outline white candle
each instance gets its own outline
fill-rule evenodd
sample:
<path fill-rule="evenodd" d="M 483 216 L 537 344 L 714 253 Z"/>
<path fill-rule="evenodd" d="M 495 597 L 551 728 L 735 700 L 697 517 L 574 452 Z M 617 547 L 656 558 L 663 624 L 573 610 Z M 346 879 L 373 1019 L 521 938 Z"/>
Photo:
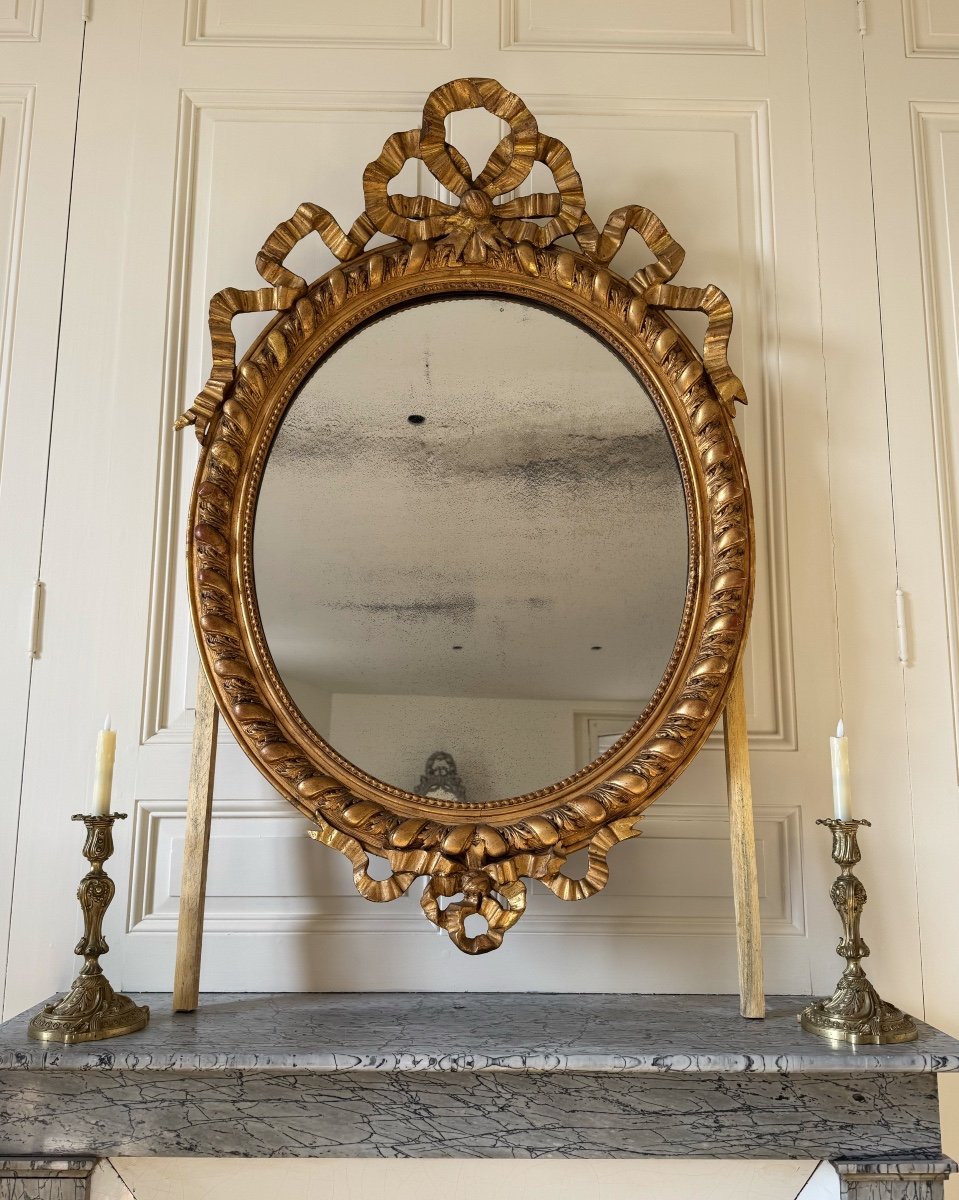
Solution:
<path fill-rule="evenodd" d="M 836 821 L 847 821 L 851 820 L 848 750 L 848 739 L 844 734 L 844 725 L 842 719 L 837 724 L 836 736 L 830 738 L 834 806 L 834 813 Z"/>
<path fill-rule="evenodd" d="M 107 715 L 103 729 L 98 732 L 96 755 L 96 772 L 90 814 L 96 816 L 109 815 L 111 808 L 112 784 L 116 743 L 116 732 L 111 728 L 109 715 Z"/>

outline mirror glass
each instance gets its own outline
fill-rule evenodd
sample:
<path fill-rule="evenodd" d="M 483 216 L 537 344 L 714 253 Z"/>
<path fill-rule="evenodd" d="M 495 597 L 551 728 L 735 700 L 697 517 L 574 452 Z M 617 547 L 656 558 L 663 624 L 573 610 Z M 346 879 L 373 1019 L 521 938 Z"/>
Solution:
<path fill-rule="evenodd" d="M 664 674 L 680 629 L 689 569 L 686 501 L 679 465 L 661 416 L 640 379 L 604 341 L 550 309 L 498 296 L 451 297 L 397 310 L 361 328 L 313 369 L 288 406 L 264 469 L 254 528 L 253 574 L 264 634 L 278 674 L 305 718 L 338 753 L 386 783 L 426 795 L 484 803 L 548 786 L 584 766 L 596 749 L 590 731 L 621 718 L 621 729 L 641 714 Z"/>

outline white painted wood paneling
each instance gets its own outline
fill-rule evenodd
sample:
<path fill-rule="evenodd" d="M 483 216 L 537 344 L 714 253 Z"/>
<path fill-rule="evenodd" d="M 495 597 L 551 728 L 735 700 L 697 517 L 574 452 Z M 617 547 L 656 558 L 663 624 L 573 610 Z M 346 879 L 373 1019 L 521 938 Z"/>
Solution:
<path fill-rule="evenodd" d="M 341 856 L 323 855 L 307 837 L 308 822 L 279 799 L 254 804 L 246 801 L 221 802 L 213 823 L 206 917 L 210 930 L 285 932 L 433 932 L 415 902 L 377 905 L 372 912 L 353 886 L 351 865 Z M 516 936 L 585 931 L 604 938 L 643 933 L 734 935 L 728 818 L 718 805 L 662 805 L 655 808 L 644 822 L 642 839 L 622 848 L 610 884 L 592 905 L 567 906 L 545 891 L 516 931 Z M 178 800 L 139 802 L 130 922 L 140 932 L 176 932 L 186 806 Z M 757 816 L 757 848 L 764 930 L 768 933 L 804 934 L 798 810 L 767 806 Z"/>
<path fill-rule="evenodd" d="M 230 45 L 334 48 L 429 48 L 442 50 L 450 48 L 452 0 L 354 0 L 346 6 L 337 0 L 189 0 L 186 20 L 187 44 L 219 46 Z"/>
<path fill-rule="evenodd" d="M 953 782 L 959 782 L 959 569 L 957 492 L 959 485 L 959 309 L 956 298 L 959 285 L 959 86 L 957 82 L 954 101 L 915 101 L 911 103 L 922 279 L 926 321 L 926 349 L 932 423 L 936 446 L 936 471 L 940 525 L 941 564 L 945 596 L 946 658 L 951 699 L 951 735 L 953 762 Z"/>
<path fill-rule="evenodd" d="M 0 957 L 6 958 L 8 919 L 14 876 L 29 691 L 33 661 L 30 654 L 34 585 L 38 571 L 56 357 L 82 35 L 79 13 L 66 0 L 48 0 L 42 32 L 40 1 L 0 7 L 0 492 L 0 557 L 4 587 L 0 588 L 0 680 L 0 798 Z"/>
<path fill-rule="evenodd" d="M 906 52 L 909 57 L 950 57 L 959 56 L 959 9 L 952 0 L 902 0 Z"/>
<path fill-rule="evenodd" d="M 0 42 L 11 41 L 39 41 L 43 0 L 3 0 L 0 4 Z M 56 6 L 54 12 L 59 16 Z"/>
<path fill-rule="evenodd" d="M 761 0 L 731 0 L 723 5 L 710 0 L 693 0 L 665 5 L 656 0 L 593 0 L 587 5 L 575 0 L 501 0 L 501 36 L 503 49 L 581 52 L 644 52 L 756 54 L 764 53 L 763 6 Z"/>
<path fill-rule="evenodd" d="M 874 199 L 867 137 L 851 137 L 839 114 L 861 131 L 867 124 L 861 60 L 864 43 L 852 14 L 841 6 L 809 8 L 810 71 L 815 158 L 815 186 L 824 341 L 809 352 L 820 356 L 829 399 L 827 427 L 820 434 L 827 448 L 826 471 L 832 500 L 830 525 L 818 532 L 834 546 L 836 604 L 839 616 L 838 645 L 818 652 L 840 655 L 842 709 L 850 734 L 855 807 L 874 824 L 863 836 L 862 875 L 870 895 L 863 928 L 873 950 L 868 973 L 885 996 L 915 1012 L 922 1012 L 923 995 L 912 860 L 913 821 L 908 802 L 907 742 L 902 709 L 902 671 L 898 659 L 895 604 L 896 558 L 889 479 L 882 326 L 876 288 L 865 281 L 875 272 L 875 232 L 869 217 Z M 821 868 L 826 888 L 836 868 L 828 860 L 828 833 L 820 829 L 807 847 L 807 861 Z M 837 930 L 837 918 L 830 913 L 822 927 Z M 836 977 L 835 959 L 826 970 Z M 823 486 L 809 479 L 807 487 Z"/>
<path fill-rule="evenodd" d="M 909 656 L 902 672 L 908 732 L 908 775 L 901 798 L 912 819 L 925 1017 L 950 1032 L 959 1033 L 959 972 L 950 949 L 959 923 L 959 898 L 955 889 L 954 850 L 959 841 L 959 758 L 957 754 L 957 565 L 956 560 L 959 393 L 956 294 L 959 284 L 959 74 L 948 41 L 936 41 L 933 35 L 959 32 L 953 5 L 930 3 L 910 6 L 918 36 L 903 43 L 900 7 L 891 0 L 876 4 L 872 31 L 864 44 L 874 178 L 875 210 L 899 580 L 906 597 Z M 942 1084 L 952 1097 L 943 1141 L 947 1152 L 955 1152 L 959 1142 L 954 1083 Z M 902 903 L 904 871 L 900 871 L 898 894 Z"/>
<path fill-rule="evenodd" d="M 0 292 L 0 546 L 3 552 L 5 585 L 0 595 L 0 608 L 7 632 L 0 653 L 6 683 L 0 701 L 0 726 L 3 730 L 3 753 L 0 757 L 0 785 L 7 800 L 2 809 L 3 848 L 0 852 L 0 882 L 3 906 L 8 912 L 13 888 L 24 744 L 32 662 L 34 581 L 36 577 L 41 531 L 43 491 L 33 473 L 42 474 L 46 466 L 42 443 L 52 401 L 52 378 L 48 382 L 47 402 L 32 422 L 19 405 L 15 412 L 11 368 L 23 242 L 29 155 L 33 130 L 34 86 L 0 86 L 0 280 L 6 284 Z M 32 521 L 25 531 L 20 525 L 23 503 Z M 5 937 L 0 933 L 0 945 L 5 951 Z M 23 426 L 19 437 L 16 424 Z"/>

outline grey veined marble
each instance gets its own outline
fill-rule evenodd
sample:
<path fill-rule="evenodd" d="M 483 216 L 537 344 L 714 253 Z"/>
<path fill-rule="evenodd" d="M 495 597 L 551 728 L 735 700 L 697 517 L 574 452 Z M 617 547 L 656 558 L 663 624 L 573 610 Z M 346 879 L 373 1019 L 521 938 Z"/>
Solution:
<path fill-rule="evenodd" d="M 0 1027 L 0 1154 L 199 1155 L 334 1157 L 771 1157 L 932 1161 L 941 1156 L 936 1071 L 959 1069 L 959 1043 L 925 1026 L 912 1046 L 838 1050 L 799 1029 L 795 1019 L 804 998 L 772 998 L 767 1021 L 744 1021 L 733 997 L 686 997 L 474 994 L 205 996 L 196 1014 L 172 1015 L 168 996 L 147 996 L 153 1014 L 148 1029 L 126 1038 L 78 1047 L 48 1047 L 26 1040 L 26 1014 Z"/>
<path fill-rule="evenodd" d="M 34 1156 L 0 1158 L 0 1200 L 88 1200 L 90 1175 L 96 1164 L 96 1159 L 88 1156 L 79 1158 L 46 1158 Z"/>
<path fill-rule="evenodd" d="M 0 1025 L 0 1069 L 122 1069 L 134 1071 L 303 1070 L 311 1072 L 468 1072 L 732 1073 L 939 1072 L 959 1069 L 959 1041 L 921 1024 L 919 1041 L 901 1046 L 838 1048 L 800 1029 L 795 1017 L 809 997 L 769 997 L 766 1020 L 743 1020 L 734 996 L 495 993 L 327 993 L 319 994 L 216 994 L 202 997 L 197 1013 L 172 1014 L 169 994 L 141 996 L 151 1009 L 151 1022 L 143 1032 L 112 1041 L 68 1047 L 30 1042 L 25 1033 L 31 1011 Z"/>
<path fill-rule="evenodd" d="M 0 1153 L 31 1146 L 34 1152 L 62 1154 L 79 1150 L 100 1155 L 367 1157 L 553 1157 L 589 1159 L 613 1157 L 804 1158 L 842 1157 L 850 1152 L 879 1158 L 908 1153 L 928 1157 L 940 1154 L 936 1087 L 933 1076 L 864 1076 L 854 1080 L 836 1076 L 605 1075 L 588 1073 L 350 1072 L 332 1074 L 223 1072 L 50 1071 L 0 1076 Z"/>
<path fill-rule="evenodd" d="M 840 1180 L 840 1200 L 943 1200 L 945 1179 L 956 1170 L 956 1164 L 950 1159 L 941 1157 L 936 1159 L 892 1162 L 877 1161 L 844 1162 L 835 1164 Z"/>

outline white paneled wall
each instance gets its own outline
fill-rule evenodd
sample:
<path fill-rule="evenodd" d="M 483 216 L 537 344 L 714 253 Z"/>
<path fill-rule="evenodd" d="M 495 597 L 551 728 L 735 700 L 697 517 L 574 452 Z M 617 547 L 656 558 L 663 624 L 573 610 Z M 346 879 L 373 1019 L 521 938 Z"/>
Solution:
<path fill-rule="evenodd" d="M 734 0 L 721 5 L 708 0 L 697 0 L 681 5 L 664 5 L 656 0 L 609 0 L 586 7 L 575 0 L 552 0 L 548 5 L 534 0 L 501 0 L 502 49 L 625 53 L 642 52 L 760 54 L 764 52 L 763 3 L 759 0 Z"/>
<path fill-rule="evenodd" d="M 70 184 L 82 45 L 82 24 L 70 0 L 9 0 L 0 6 L 0 562 L 0 680 L 0 911 L 8 912 L 13 886 L 29 692 L 34 650 L 42 647 L 33 637 L 35 583 L 38 573 L 55 374 Z M 5 958 L 8 924 L 0 918 L 0 952 Z"/>
<path fill-rule="evenodd" d="M 310 0 L 273 0 L 269 3 L 238 4 L 229 0 L 188 0 L 186 45 L 247 45 L 256 47 L 275 46 L 326 48 L 451 49 L 452 0 L 366 0 L 359 4 L 318 5 Z"/>
<path fill-rule="evenodd" d="M 908 661 L 903 674 L 909 749 L 909 788 L 901 800 L 910 807 L 915 830 L 916 892 L 922 951 L 924 998 L 927 1019 L 959 1035 L 959 964 L 951 951 L 959 921 L 953 862 L 959 839 L 959 564 L 956 547 L 959 530 L 959 306 L 959 10 L 941 0 L 903 0 L 901 26 L 889 12 L 864 45 L 874 178 L 877 245 L 893 487 L 896 514 L 898 578 L 906 600 Z M 947 1079 L 949 1130 L 959 1131 L 956 1115 L 959 1087 Z"/>

